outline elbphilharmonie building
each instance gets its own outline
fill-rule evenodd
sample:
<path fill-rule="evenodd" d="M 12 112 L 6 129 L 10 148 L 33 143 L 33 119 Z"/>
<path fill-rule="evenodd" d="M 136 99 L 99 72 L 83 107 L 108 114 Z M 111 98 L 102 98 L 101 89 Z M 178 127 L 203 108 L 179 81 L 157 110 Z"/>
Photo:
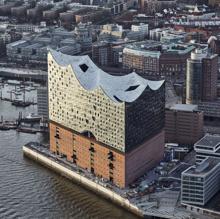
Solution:
<path fill-rule="evenodd" d="M 58 155 L 65 157 L 69 161 L 74 163 L 80 167 L 86 169 L 99 177 L 106 179 L 123 188 L 134 181 L 141 175 L 155 166 L 163 158 L 164 150 L 164 124 L 165 94 L 164 81 L 152 81 L 144 79 L 134 72 L 123 76 L 114 76 L 103 71 L 95 65 L 88 56 L 69 56 L 56 51 L 50 50 L 48 54 L 48 76 L 49 108 L 50 130 L 50 150 Z"/>

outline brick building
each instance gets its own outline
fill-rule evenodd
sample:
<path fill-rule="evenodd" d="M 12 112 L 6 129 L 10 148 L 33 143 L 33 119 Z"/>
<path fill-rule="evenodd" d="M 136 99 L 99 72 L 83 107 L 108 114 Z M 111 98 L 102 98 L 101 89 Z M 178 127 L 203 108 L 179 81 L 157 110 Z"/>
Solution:
<path fill-rule="evenodd" d="M 149 41 L 145 41 L 138 43 L 130 44 L 126 46 L 123 51 L 123 68 L 128 69 L 135 69 L 142 76 L 147 78 L 148 77 L 156 78 L 160 77 L 164 77 L 168 79 L 179 80 L 184 80 L 186 76 L 186 61 L 190 56 L 190 54 L 194 47 L 189 45 L 181 44 L 163 44 L 159 42 L 150 40 Z"/>
<path fill-rule="evenodd" d="M 131 183 L 138 177 L 156 165 L 163 158 L 164 146 L 164 133 L 163 129 L 164 125 L 165 93 L 163 81 L 150 81 L 142 78 L 135 73 L 124 76 L 112 76 L 104 72 L 95 65 L 88 56 L 71 56 L 60 53 L 51 50 L 48 55 L 48 80 L 49 102 L 50 136 L 50 150 L 55 153 L 64 157 L 68 160 L 100 177 L 104 178 L 111 181 L 120 187 L 124 187 Z"/>
<path fill-rule="evenodd" d="M 171 143 L 176 143 L 184 145 L 192 145 L 200 139 L 203 135 L 203 112 L 198 110 L 198 106 L 196 105 L 184 104 L 177 104 L 172 107 L 168 109 L 166 109 L 165 124 L 165 141 Z"/>

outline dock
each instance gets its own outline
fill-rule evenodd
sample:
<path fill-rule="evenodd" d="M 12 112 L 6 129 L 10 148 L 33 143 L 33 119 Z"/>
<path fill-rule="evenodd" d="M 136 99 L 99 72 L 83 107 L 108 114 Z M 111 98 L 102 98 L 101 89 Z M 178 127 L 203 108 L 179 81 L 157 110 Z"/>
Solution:
<path fill-rule="evenodd" d="M 26 119 L 24 118 L 22 118 L 22 113 L 19 113 L 19 115 L 18 119 L 11 121 L 4 121 L 3 116 L 1 116 L 0 125 L 0 131 L 16 130 L 18 132 L 28 133 L 30 134 L 43 133 L 47 133 L 48 131 L 48 130 L 47 126 L 42 126 L 44 127 L 39 126 L 38 128 L 27 126 L 26 125 L 26 124 L 33 125 L 37 123 L 41 124 L 40 123 L 40 121 L 26 121 Z"/>

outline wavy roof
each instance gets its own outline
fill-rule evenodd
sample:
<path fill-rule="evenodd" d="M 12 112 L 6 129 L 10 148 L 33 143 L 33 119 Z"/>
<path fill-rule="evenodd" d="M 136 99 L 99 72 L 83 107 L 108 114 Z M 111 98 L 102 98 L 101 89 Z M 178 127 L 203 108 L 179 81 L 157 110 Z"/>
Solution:
<path fill-rule="evenodd" d="M 117 103 L 122 102 L 132 102 L 136 100 L 143 92 L 148 86 L 153 90 L 157 90 L 161 87 L 165 80 L 157 81 L 153 81 L 145 79 L 140 76 L 134 72 L 123 76 L 114 76 L 107 73 L 98 68 L 88 56 L 72 56 L 61 53 L 54 50 L 49 50 L 53 58 L 57 63 L 59 65 L 65 67 L 71 65 L 73 71 L 76 77 L 83 88 L 89 91 L 100 87 L 110 99 Z"/>

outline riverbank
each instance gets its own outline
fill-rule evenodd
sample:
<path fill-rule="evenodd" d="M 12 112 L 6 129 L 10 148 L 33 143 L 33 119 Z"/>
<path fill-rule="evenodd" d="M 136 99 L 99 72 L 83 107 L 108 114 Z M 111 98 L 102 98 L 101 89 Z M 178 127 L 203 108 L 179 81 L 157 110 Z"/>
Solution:
<path fill-rule="evenodd" d="M 136 197 L 131 197 L 127 198 L 125 194 L 130 192 L 129 189 L 123 190 L 114 187 L 102 182 L 98 181 L 95 177 L 91 178 L 91 175 L 87 175 L 79 169 L 77 169 L 73 164 L 66 161 L 54 155 L 45 147 L 40 146 L 35 143 L 29 143 L 23 147 L 23 151 L 24 155 L 36 161 L 61 175 L 66 177 L 71 180 L 81 185 L 110 200 L 116 204 L 139 216 L 143 218 L 156 218 L 183 219 L 189 218 L 193 216 L 195 218 L 200 218 L 180 206 L 176 206 L 176 198 L 179 194 L 175 192 L 168 192 L 156 193 L 150 196 L 146 196 L 142 197 L 142 199 L 137 201 Z M 157 202 L 157 197 L 159 197 L 160 203 Z"/>
<path fill-rule="evenodd" d="M 44 155 L 38 151 L 34 150 L 34 149 L 27 146 L 23 146 L 23 151 L 24 155 L 38 162 L 60 174 L 77 183 L 84 186 L 89 189 L 101 195 L 105 198 L 109 199 L 115 203 L 120 205 L 135 214 L 141 217 L 144 217 L 144 213 L 142 211 L 132 204 L 127 200 L 111 190 L 104 187 L 94 182 L 83 176 L 78 173 L 71 170 L 65 166 L 58 163 L 50 157 L 46 156 L 46 154 Z"/>

